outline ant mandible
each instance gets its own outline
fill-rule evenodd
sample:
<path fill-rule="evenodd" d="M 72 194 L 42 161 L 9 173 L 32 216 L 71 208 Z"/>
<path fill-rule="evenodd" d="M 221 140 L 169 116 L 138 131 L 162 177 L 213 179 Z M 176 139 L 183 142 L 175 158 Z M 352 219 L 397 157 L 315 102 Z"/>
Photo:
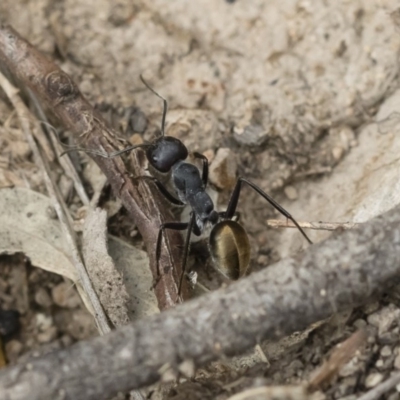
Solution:
<path fill-rule="evenodd" d="M 222 212 L 217 212 L 211 199 L 205 189 L 208 182 L 208 160 L 204 155 L 197 153 L 192 154 L 202 161 L 202 174 L 195 165 L 185 161 L 189 154 L 188 149 L 179 139 L 165 135 L 165 124 L 168 105 L 167 100 L 154 90 L 140 74 L 140 79 L 147 88 L 163 101 L 163 110 L 161 126 L 161 135 L 151 143 L 146 143 L 130 146 L 124 149 L 107 154 L 94 151 L 87 151 L 93 154 L 107 158 L 112 158 L 139 148 L 145 149 L 148 161 L 153 168 L 161 173 L 171 173 L 172 184 L 179 199 L 172 195 L 160 181 L 153 177 L 144 176 L 139 178 L 152 180 L 164 196 L 172 203 L 176 205 L 189 205 L 191 209 L 189 222 L 165 222 L 160 227 L 157 239 L 156 252 L 157 271 L 160 276 L 159 263 L 162 239 L 165 230 L 169 229 L 181 231 L 187 230 L 184 247 L 182 266 L 182 274 L 180 278 L 178 293 L 181 293 L 183 279 L 185 272 L 189 249 L 191 234 L 198 236 L 202 234 L 206 225 L 210 224 L 212 228 L 209 239 L 209 246 L 212 259 L 217 269 L 230 279 L 236 280 L 243 276 L 247 270 L 250 259 L 250 245 L 247 233 L 238 221 L 236 210 L 243 182 L 247 184 L 297 227 L 309 244 L 313 243 L 290 213 L 259 187 L 245 178 L 239 177 L 232 192 L 226 211 Z"/>

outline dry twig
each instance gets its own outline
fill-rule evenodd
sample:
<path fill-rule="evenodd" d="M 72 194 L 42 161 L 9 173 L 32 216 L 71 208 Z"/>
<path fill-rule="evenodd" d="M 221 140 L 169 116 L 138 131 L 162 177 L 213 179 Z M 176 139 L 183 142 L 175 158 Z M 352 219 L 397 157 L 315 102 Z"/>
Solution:
<path fill-rule="evenodd" d="M 304 229 L 323 230 L 331 231 L 340 230 L 344 230 L 351 229 L 359 225 L 358 223 L 348 222 L 344 223 L 324 222 L 298 222 L 299 226 Z M 266 221 L 266 225 L 270 227 L 277 228 L 294 228 L 299 229 L 290 221 L 278 220 L 274 219 L 270 219 Z"/>
<path fill-rule="evenodd" d="M 358 400 L 377 400 L 379 399 L 394 387 L 399 384 L 400 384 L 400 373 L 397 373 L 382 383 L 377 386 L 358 398 Z"/>
<path fill-rule="evenodd" d="M 263 399 L 284 400 L 318 400 L 322 397 L 317 394 L 311 394 L 308 392 L 306 387 L 300 385 L 294 386 L 265 386 L 248 389 L 241 392 L 230 397 L 228 400 L 259 400 Z"/>
<path fill-rule="evenodd" d="M 216 291 L 168 311 L 117 330 L 108 335 L 74 345 L 69 348 L 31 361 L 29 366 L 19 365 L 0 371 L 0 400 L 22 400 L 28 396 L 32 400 L 43 400 L 61 397 L 76 400 L 107 399 L 119 391 L 125 391 L 151 384 L 160 378 L 162 370 L 176 371 L 183 361 L 192 361 L 196 367 L 222 356 L 237 354 L 248 349 L 266 338 L 275 339 L 304 328 L 337 312 L 365 303 L 372 296 L 383 292 L 400 281 L 400 206 L 393 210 L 353 229 L 334 235 L 324 242 L 311 246 L 308 250 L 294 258 L 285 259 L 265 270 L 255 273 L 223 290 Z"/>
<path fill-rule="evenodd" d="M 58 134 L 54 130 L 54 128 L 48 129 L 51 125 L 48 121 L 46 116 L 34 93 L 30 89 L 28 92 L 34 104 L 38 114 L 42 122 L 38 122 L 37 126 L 42 126 L 48 131 L 53 130 L 53 132 L 49 132 L 49 136 L 52 144 L 57 153 L 57 157 L 60 164 L 63 168 L 66 174 L 73 182 L 76 191 L 81 201 L 85 206 L 89 205 L 89 199 L 82 182 L 78 174 L 75 169 L 71 160 L 69 157 L 62 157 L 58 156 L 64 151 L 56 136 Z"/>
<path fill-rule="evenodd" d="M 47 190 L 52 200 L 65 237 L 69 247 L 73 262 L 77 270 L 82 285 L 90 300 L 91 306 L 99 331 L 103 334 L 107 333 L 111 331 L 108 321 L 82 261 L 75 238 L 70 219 L 68 217 L 69 213 L 66 210 L 67 208 L 51 176 L 49 166 L 46 160 L 42 155 L 31 133 L 29 121 L 32 116 L 18 95 L 18 91 L 12 86 L 4 76 L 0 72 L 0 85 L 3 89 L 9 98 L 17 112 L 22 129 L 32 150 L 37 164 L 42 171 Z"/>
<path fill-rule="evenodd" d="M 367 337 L 366 332 L 359 330 L 353 334 L 347 339 L 336 347 L 331 355 L 315 373 L 308 383 L 308 388 L 311 392 L 325 387 L 333 381 L 337 376 L 339 371 L 346 363 L 352 359 L 355 354 L 366 341 Z"/>
<path fill-rule="evenodd" d="M 108 154 L 120 149 L 120 140 L 117 133 L 111 129 L 99 113 L 84 99 L 77 86 L 70 77 L 23 39 L 10 26 L 0 23 L 0 65 L 14 75 L 24 87 L 30 88 L 37 97 L 46 103 L 49 108 L 75 135 L 76 141 L 86 149 Z M 181 260 L 182 236 L 177 232 L 167 231 L 161 252 L 160 263 L 162 274 L 159 280 L 156 265 L 155 252 L 157 233 L 162 222 L 176 220 L 164 199 L 152 185 L 146 181 L 140 181 L 139 185 L 133 183 L 132 177 L 145 175 L 142 152 L 134 152 L 126 164 L 120 156 L 111 159 L 98 156 L 93 157 L 110 182 L 116 195 L 121 198 L 122 202 L 134 220 L 142 236 L 149 255 L 151 270 L 157 283 L 155 290 L 160 309 L 172 307 L 181 300 L 178 294 L 179 281 L 181 274 Z M 185 281 L 182 290 L 182 299 L 188 298 L 188 287 Z"/>

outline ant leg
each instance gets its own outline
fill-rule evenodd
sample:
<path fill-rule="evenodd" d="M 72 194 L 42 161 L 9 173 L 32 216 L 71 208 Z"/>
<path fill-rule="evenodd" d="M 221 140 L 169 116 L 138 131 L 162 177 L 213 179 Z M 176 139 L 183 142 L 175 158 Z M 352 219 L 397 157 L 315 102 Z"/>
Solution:
<path fill-rule="evenodd" d="M 141 144 L 127 147 L 127 148 L 109 153 L 104 153 L 100 151 L 93 150 L 81 148 L 79 147 L 75 147 L 71 149 L 68 149 L 61 153 L 60 157 L 61 157 L 68 153 L 75 151 L 82 151 L 86 153 L 105 158 L 110 159 L 123 154 L 131 151 L 138 148 L 146 148 L 151 146 L 151 144 L 149 144 L 143 143 L 145 144 Z"/>
<path fill-rule="evenodd" d="M 239 178 L 231 195 L 225 215 L 226 218 L 230 219 L 234 216 L 239 198 L 242 182 L 246 183 L 273 206 L 277 210 L 288 219 L 292 221 L 299 230 L 303 236 L 308 242 L 310 245 L 312 242 L 297 222 L 288 211 L 287 211 L 269 195 L 256 185 L 250 181 L 244 178 Z"/>
<path fill-rule="evenodd" d="M 195 214 L 192 212 L 190 216 L 190 223 L 174 222 L 168 222 L 161 225 L 159 231 L 157 239 L 156 250 L 156 263 L 158 279 L 161 277 L 161 272 L 159 268 L 159 261 L 161 253 L 161 244 L 163 235 L 166 229 L 170 229 L 180 231 L 187 230 L 186 238 L 185 240 L 183 257 L 182 266 L 182 271 L 179 283 L 178 294 L 180 295 L 183 282 L 183 278 L 185 273 L 189 249 L 191 232 L 192 232 L 195 221 Z"/>
<path fill-rule="evenodd" d="M 208 159 L 203 155 L 197 152 L 194 152 L 193 154 L 195 158 L 201 159 L 203 164 L 202 175 L 202 181 L 205 187 L 206 187 L 208 180 L 209 166 Z"/>
<path fill-rule="evenodd" d="M 190 215 L 190 219 L 188 225 L 187 232 L 185 240 L 183 257 L 182 266 L 182 271 L 180 279 L 178 291 L 178 296 L 179 294 L 180 296 L 183 282 L 183 280 L 186 270 L 186 265 L 188 256 L 190 241 L 191 234 L 194 227 L 195 221 L 195 213 L 191 211 Z"/>
<path fill-rule="evenodd" d="M 158 189 L 164 196 L 168 201 L 175 205 L 180 206 L 184 206 L 185 204 L 181 201 L 175 198 L 165 187 L 157 178 L 149 176 L 140 176 L 133 179 L 136 180 L 149 180 L 156 184 L 156 185 Z"/>

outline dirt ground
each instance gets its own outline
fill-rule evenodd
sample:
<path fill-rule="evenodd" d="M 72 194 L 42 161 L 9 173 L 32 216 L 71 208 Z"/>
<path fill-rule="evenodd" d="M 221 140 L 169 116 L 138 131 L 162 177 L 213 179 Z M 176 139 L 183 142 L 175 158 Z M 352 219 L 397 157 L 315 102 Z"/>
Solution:
<path fill-rule="evenodd" d="M 151 139 L 160 126 L 161 103 L 139 80 L 140 73 L 168 100 L 167 134 L 181 138 L 190 150 L 204 153 L 211 161 L 210 179 L 221 210 L 226 204 L 237 174 L 248 178 L 279 200 L 299 221 L 362 222 L 399 204 L 400 196 L 396 176 L 399 121 L 397 114 L 400 32 L 396 1 L 275 1 L 255 0 L 251 2 L 214 0 L 182 1 L 106 0 L 1 0 L 0 17 L 10 23 L 22 35 L 70 74 L 82 92 L 128 140 Z M 394 291 L 363 306 L 277 343 L 264 343 L 258 351 L 245 357 L 216 363 L 198 372 L 194 380 L 150 389 L 148 399 L 226 399 L 243 390 L 261 385 L 295 385 L 307 380 L 335 346 L 357 329 L 365 328 L 368 333 L 367 347 L 339 372 L 337 379 L 322 392 L 326 399 L 355 399 L 388 378 L 400 365 L 400 306 L 398 293 Z M 21 327 L 17 334 L 5 339 L 5 354 L 11 363 L 36 354 L 67 346 L 78 340 L 96 335 L 96 328 L 71 283 L 60 276 L 44 271 L 21 254 L 0 256 L 0 308 L 19 310 Z M 245 187 L 239 205 L 241 221 L 249 232 L 252 249 L 251 272 L 307 247 L 305 240 L 297 231 L 283 231 L 265 227 L 267 219 L 278 216 L 255 192 Z M 45 193 L 43 181 L 5 95 L 0 91 L 0 188 L 19 187 Z M 108 192 L 108 206 L 115 210 L 108 223 L 110 233 L 141 247 L 137 230 Z M 58 167 L 54 169 L 58 183 L 75 221 L 80 221 L 82 207 L 69 179 Z M 84 156 L 83 172 L 88 188 L 95 179 Z M 399 386 L 385 394 L 384 399 L 400 399 Z M 217 168 L 218 162 L 229 164 L 229 174 L 223 177 Z M 328 233 L 311 231 L 312 241 L 322 240 Z M 65 142 L 69 136 L 52 120 Z"/>

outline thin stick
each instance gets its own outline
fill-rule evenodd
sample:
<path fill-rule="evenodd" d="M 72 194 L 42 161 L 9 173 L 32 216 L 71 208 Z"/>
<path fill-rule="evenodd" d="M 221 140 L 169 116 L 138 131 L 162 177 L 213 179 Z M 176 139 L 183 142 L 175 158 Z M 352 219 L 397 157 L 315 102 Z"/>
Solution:
<path fill-rule="evenodd" d="M 298 222 L 298 225 L 302 228 L 306 229 L 321 230 L 333 231 L 338 230 L 345 230 L 352 229 L 360 224 L 359 223 L 349 222 L 342 223 L 328 222 Z M 296 228 L 298 227 L 292 223 L 294 222 L 287 220 L 288 221 L 281 220 L 271 219 L 266 221 L 266 225 L 270 227 L 277 228 Z"/>
<path fill-rule="evenodd" d="M 69 157 L 60 157 L 59 155 L 64 150 L 59 142 L 56 137 L 57 134 L 54 128 L 53 131 L 49 132 L 49 136 L 52 143 L 53 147 L 56 151 L 57 157 L 60 164 L 63 168 L 67 176 L 69 176 L 73 182 L 76 191 L 81 201 L 85 205 L 89 205 L 89 199 L 85 189 L 79 176 L 74 167 L 73 163 Z M 30 89 L 28 92 L 33 102 L 41 120 L 45 122 L 47 126 L 51 126 L 50 125 L 44 112 L 34 93 Z M 41 125 L 38 120 L 38 125 L 41 130 Z"/>
<path fill-rule="evenodd" d="M 358 398 L 358 400 L 377 400 L 382 396 L 385 394 L 394 387 L 400 383 L 400 373 L 397 373 L 382 383 L 377 386 Z"/>
<path fill-rule="evenodd" d="M 32 135 L 29 122 L 32 116 L 18 95 L 18 90 L 12 86 L 6 78 L 0 73 L 0 85 L 3 89 L 12 103 L 17 112 L 21 126 L 33 153 L 37 164 L 42 171 L 47 190 L 53 202 L 56 212 L 61 223 L 61 227 L 69 247 L 73 262 L 77 270 L 80 281 L 85 291 L 88 296 L 92 306 L 96 323 L 101 334 L 105 334 L 111 331 L 107 318 L 87 273 L 77 246 L 74 233 L 71 224 L 71 220 L 66 216 L 68 215 L 67 208 L 51 176 L 47 160 L 43 157 Z"/>
<path fill-rule="evenodd" d="M 289 399 L 302 400 L 309 400 L 318 399 L 319 397 L 315 395 L 308 393 L 305 387 L 301 385 L 291 386 L 293 385 L 287 385 L 285 386 L 264 386 L 253 388 L 248 389 L 234 395 L 228 398 L 227 400 L 249 400 L 266 399 L 285 400 Z"/>
<path fill-rule="evenodd" d="M 354 333 L 348 338 L 337 346 L 329 357 L 312 375 L 308 384 L 308 390 L 312 392 L 318 389 L 322 389 L 332 382 L 337 376 L 340 370 L 347 362 L 351 360 L 356 353 L 365 343 L 367 339 L 367 333 L 363 330 L 359 330 Z"/>

